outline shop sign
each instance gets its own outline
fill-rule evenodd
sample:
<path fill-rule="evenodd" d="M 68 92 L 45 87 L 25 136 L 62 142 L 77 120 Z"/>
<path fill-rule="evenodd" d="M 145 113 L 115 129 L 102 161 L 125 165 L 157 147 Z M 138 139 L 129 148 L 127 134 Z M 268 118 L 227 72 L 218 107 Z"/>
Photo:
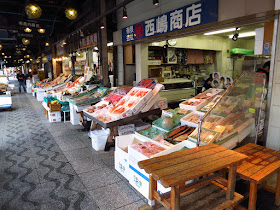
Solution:
<path fill-rule="evenodd" d="M 97 44 L 98 40 L 97 40 L 98 38 L 97 33 L 94 33 L 90 35 L 85 37 L 80 40 L 80 48 L 88 47 L 93 45 Z"/>
<path fill-rule="evenodd" d="M 209 23 L 216 22 L 218 17 L 218 0 L 202 0 L 197 2 L 172 11 L 168 12 L 156 17 L 138 23 L 127 27 L 122 29 L 122 43 L 128 42 L 166 33 L 188 28 Z"/>
<path fill-rule="evenodd" d="M 27 27 L 40 28 L 40 25 L 38 23 L 32 22 L 20 21 L 17 23 L 21 26 Z"/>

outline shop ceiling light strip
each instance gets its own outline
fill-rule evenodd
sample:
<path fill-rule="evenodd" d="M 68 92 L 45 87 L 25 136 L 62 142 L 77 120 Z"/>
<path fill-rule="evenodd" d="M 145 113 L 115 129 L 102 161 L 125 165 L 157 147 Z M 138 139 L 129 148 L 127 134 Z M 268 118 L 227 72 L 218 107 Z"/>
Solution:
<path fill-rule="evenodd" d="M 251 31 L 253 32 L 240 33 L 238 36 L 238 38 L 248 37 L 255 36 L 256 35 L 255 31 Z M 230 35 L 229 38 L 232 38 L 232 35 Z"/>
<path fill-rule="evenodd" d="M 204 33 L 204 35 L 211 35 L 225 33 L 229 32 L 236 31 L 236 30 L 236 28 L 228 28 L 230 29 L 226 29 L 215 31 Z M 237 29 L 238 30 L 240 30 L 240 28 Z"/>

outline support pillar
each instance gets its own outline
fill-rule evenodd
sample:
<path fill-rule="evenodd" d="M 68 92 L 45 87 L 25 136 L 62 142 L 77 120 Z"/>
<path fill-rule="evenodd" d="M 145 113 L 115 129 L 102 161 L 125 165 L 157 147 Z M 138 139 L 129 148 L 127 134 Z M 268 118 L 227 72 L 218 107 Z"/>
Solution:
<path fill-rule="evenodd" d="M 135 44 L 135 54 L 136 72 L 136 83 L 137 83 L 143 79 L 146 78 L 148 78 L 148 44 L 146 43 L 137 43 L 139 44 Z"/>

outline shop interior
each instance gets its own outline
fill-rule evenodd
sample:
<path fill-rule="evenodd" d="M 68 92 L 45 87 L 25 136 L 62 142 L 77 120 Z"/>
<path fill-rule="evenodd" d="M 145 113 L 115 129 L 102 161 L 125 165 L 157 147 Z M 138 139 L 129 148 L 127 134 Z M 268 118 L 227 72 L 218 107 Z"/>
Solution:
<path fill-rule="evenodd" d="M 212 87 L 225 89 L 233 82 L 242 71 L 250 71 L 254 72 L 261 68 L 266 61 L 270 60 L 270 51 L 264 56 L 263 41 L 263 37 L 268 33 L 273 33 L 265 29 L 269 23 L 259 23 L 236 28 L 234 27 L 227 27 L 217 30 L 210 30 L 203 34 L 173 39 L 155 41 L 148 43 L 148 58 L 147 62 L 148 68 L 148 78 L 157 78 L 158 82 L 164 84 L 165 88 L 161 93 L 163 97 L 167 98 L 169 102 L 177 102 L 193 96 L 201 92 L 204 81 L 214 73 L 218 73 L 212 83 Z M 133 77 L 133 71 L 135 74 L 135 64 L 133 55 L 134 51 L 133 46 L 125 46 L 125 76 L 125 84 L 130 84 Z M 221 82 L 220 78 L 224 78 Z"/>

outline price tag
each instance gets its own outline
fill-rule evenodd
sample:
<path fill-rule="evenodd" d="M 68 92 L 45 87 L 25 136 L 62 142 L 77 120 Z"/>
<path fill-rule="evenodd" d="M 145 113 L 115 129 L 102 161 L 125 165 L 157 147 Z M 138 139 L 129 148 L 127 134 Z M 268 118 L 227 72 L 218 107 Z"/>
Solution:
<path fill-rule="evenodd" d="M 251 108 L 249 108 L 249 113 L 253 113 L 254 114 L 255 113 L 255 109 Z"/>
<path fill-rule="evenodd" d="M 173 118 L 173 114 L 170 112 L 163 110 L 162 111 L 162 116 L 164 117 L 168 117 Z"/>

